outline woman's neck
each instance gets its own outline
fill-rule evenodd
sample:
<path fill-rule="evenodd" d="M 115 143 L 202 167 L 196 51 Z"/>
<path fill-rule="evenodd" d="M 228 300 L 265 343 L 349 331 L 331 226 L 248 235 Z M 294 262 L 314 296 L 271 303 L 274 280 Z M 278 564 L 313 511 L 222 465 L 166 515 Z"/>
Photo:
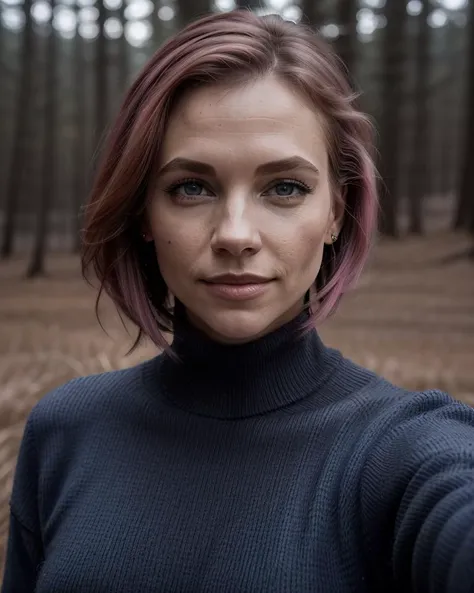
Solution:
<path fill-rule="evenodd" d="M 212 339 L 189 322 L 183 311 L 178 311 L 176 318 L 172 355 L 165 355 L 160 366 L 160 379 L 168 399 L 179 407 L 200 415 L 230 419 L 247 417 L 267 413 L 295 402 L 316 391 L 327 379 L 340 359 L 338 355 L 324 346 L 315 330 L 304 330 L 305 322 L 308 322 L 308 313 L 304 312 L 274 331 L 244 344 L 222 344 Z"/>
<path fill-rule="evenodd" d="M 240 345 L 256 341 L 266 335 L 275 331 L 282 326 L 285 325 L 297 317 L 302 313 L 304 307 L 303 302 L 296 303 L 293 307 L 274 320 L 264 329 L 250 337 L 238 338 L 222 335 L 213 328 L 206 324 L 203 320 L 192 314 L 192 312 L 186 310 L 182 304 L 177 302 L 176 311 L 179 319 L 180 315 L 185 317 L 189 323 L 205 334 L 214 341 L 226 345 Z"/>

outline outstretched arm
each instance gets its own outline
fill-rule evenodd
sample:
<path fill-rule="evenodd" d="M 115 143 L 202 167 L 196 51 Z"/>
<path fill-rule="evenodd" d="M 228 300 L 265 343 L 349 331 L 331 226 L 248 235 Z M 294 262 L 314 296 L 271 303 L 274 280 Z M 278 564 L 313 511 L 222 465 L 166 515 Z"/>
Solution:
<path fill-rule="evenodd" d="M 474 593 L 474 410 L 457 402 L 438 391 L 410 396 L 395 420 L 387 418 L 387 431 L 379 439 L 364 472 L 362 487 L 362 504 L 368 549 L 384 550 L 387 563 L 384 567 L 373 567 L 375 573 L 391 571 L 396 591 L 409 591 L 415 593 Z"/>

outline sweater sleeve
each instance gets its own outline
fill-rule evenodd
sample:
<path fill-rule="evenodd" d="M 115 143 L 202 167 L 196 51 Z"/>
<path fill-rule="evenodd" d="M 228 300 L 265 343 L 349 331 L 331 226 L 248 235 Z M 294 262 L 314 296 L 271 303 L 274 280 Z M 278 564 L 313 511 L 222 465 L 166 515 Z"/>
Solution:
<path fill-rule="evenodd" d="M 33 430 L 33 415 L 31 415 L 26 425 L 19 453 L 10 503 L 10 522 L 4 578 L 1 593 L 34 593 L 37 573 L 43 556 L 38 513 L 38 469 Z"/>
<path fill-rule="evenodd" d="M 386 566 L 372 567 L 379 575 L 390 570 L 393 577 L 395 591 L 410 591 L 414 593 L 472 593 L 474 589 L 474 410 L 438 391 L 408 397 L 393 417 L 387 417 L 366 463 L 361 484 L 363 522 L 370 553 L 376 550 L 386 558 Z"/>
<path fill-rule="evenodd" d="M 35 591 L 37 570 L 41 562 L 41 546 L 38 537 L 32 533 L 18 521 L 13 513 L 11 513 L 8 541 L 7 554 L 4 577 L 2 588 L 2 593 L 32 593 Z"/>

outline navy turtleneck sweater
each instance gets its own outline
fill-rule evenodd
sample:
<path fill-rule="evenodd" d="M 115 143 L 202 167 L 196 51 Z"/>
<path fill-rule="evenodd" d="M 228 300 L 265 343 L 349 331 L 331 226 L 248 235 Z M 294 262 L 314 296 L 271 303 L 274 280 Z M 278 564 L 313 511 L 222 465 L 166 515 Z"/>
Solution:
<path fill-rule="evenodd" d="M 134 368 L 77 379 L 48 394 L 32 411 L 25 430 L 11 498 L 11 525 L 3 593 L 317 593 L 399 592 L 404 593 L 473 593 L 474 585 L 474 411 L 439 392 L 408 393 L 344 359 L 339 353 L 324 347 L 315 331 L 301 335 L 298 319 L 273 333 L 247 345 L 229 346 L 218 345 L 180 321 L 173 346 L 177 358 L 161 355 Z"/>

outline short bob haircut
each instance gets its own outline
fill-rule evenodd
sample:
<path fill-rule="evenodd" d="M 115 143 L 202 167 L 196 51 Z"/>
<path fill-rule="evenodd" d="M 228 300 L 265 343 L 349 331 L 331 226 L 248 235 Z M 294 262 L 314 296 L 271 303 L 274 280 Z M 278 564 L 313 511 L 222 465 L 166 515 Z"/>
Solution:
<path fill-rule="evenodd" d="M 359 276 L 368 255 L 377 215 L 376 174 L 372 157 L 373 131 L 369 120 L 355 105 L 356 98 L 341 62 L 324 41 L 308 27 L 286 21 L 275 15 L 259 17 L 246 9 L 204 17 L 188 26 L 158 49 L 129 90 L 108 138 L 84 217 L 82 264 L 85 278 L 92 270 L 100 284 L 97 306 L 103 290 L 109 295 L 119 310 L 140 329 L 134 348 L 145 334 L 159 347 L 167 347 L 165 334 L 173 330 L 173 310 L 169 293 L 157 263 L 153 245 L 142 239 L 146 202 L 158 153 L 166 130 L 166 123 L 179 97 L 188 89 L 217 84 L 237 84 L 272 74 L 289 84 L 312 103 L 325 122 L 333 199 L 344 201 L 345 214 L 340 235 L 333 245 L 325 247 L 320 272 L 315 280 L 310 299 L 311 324 L 319 323 L 335 310 L 341 297 Z"/>

